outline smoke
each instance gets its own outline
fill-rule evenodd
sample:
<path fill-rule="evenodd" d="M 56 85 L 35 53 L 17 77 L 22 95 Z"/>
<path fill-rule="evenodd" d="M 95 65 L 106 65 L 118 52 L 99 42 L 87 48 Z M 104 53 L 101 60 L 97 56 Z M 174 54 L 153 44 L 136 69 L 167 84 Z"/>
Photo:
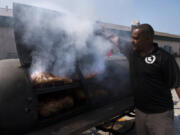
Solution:
<path fill-rule="evenodd" d="M 105 57 L 112 47 L 111 43 L 109 42 L 99 35 L 96 34 L 97 29 L 97 25 L 95 21 L 86 16 L 85 17 L 74 13 L 63 10 L 63 12 L 58 12 L 54 11 L 46 10 L 39 8 L 26 7 L 21 9 L 21 11 L 17 14 L 21 19 L 23 35 L 23 41 L 28 49 L 32 50 L 31 54 L 32 60 L 30 72 L 35 72 L 39 71 L 46 72 L 46 71 L 51 72 L 57 75 L 64 76 L 68 76 L 74 73 L 76 68 L 76 63 L 78 62 L 81 69 L 84 74 L 95 72 L 104 72 L 106 68 L 105 61 Z"/>
<path fill-rule="evenodd" d="M 57 11 L 47 10 L 47 9 L 25 6 L 25 8 L 17 9 L 19 10 L 14 9 L 15 18 L 19 18 L 19 21 L 15 22 L 15 26 L 23 36 L 21 40 L 26 49 L 30 50 L 32 59 L 30 70 L 30 74 L 35 74 L 39 72 L 50 72 L 56 75 L 64 77 L 70 77 L 75 74 L 77 62 L 81 70 L 84 75 L 88 75 L 92 73 L 103 73 L 96 76 L 96 82 L 94 82 L 97 86 L 97 89 L 101 89 L 107 90 L 109 94 L 109 97 L 113 96 L 123 97 L 130 94 L 131 92 L 129 81 L 129 75 L 128 68 L 122 65 L 128 65 L 127 60 L 117 60 L 118 55 L 115 57 L 106 57 L 109 51 L 112 50 L 113 45 L 108 41 L 101 35 L 102 30 L 93 18 L 87 12 L 79 14 L 76 12 L 68 11 L 64 9 L 57 6 L 54 6 Z M 96 88 L 93 88 L 94 84 L 87 84 L 88 90 L 95 90 Z M 111 35 L 115 31 L 109 31 L 106 36 L 107 37 Z M 126 45 L 123 39 L 121 45 Z M 125 35 L 121 38 L 128 37 Z M 117 36 L 119 31 L 116 32 Z M 53 7 L 51 3 L 49 5 Z"/>

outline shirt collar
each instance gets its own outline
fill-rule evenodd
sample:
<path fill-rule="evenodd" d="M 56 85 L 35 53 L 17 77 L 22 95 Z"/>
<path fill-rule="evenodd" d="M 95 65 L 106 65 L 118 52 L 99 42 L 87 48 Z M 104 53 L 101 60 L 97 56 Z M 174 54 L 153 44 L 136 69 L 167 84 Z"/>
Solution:
<path fill-rule="evenodd" d="M 151 53 L 151 54 L 156 52 L 159 48 L 157 43 L 153 43 L 153 47 Z"/>
<path fill-rule="evenodd" d="M 135 50 L 134 52 L 137 56 L 142 57 L 144 58 L 149 56 L 150 55 L 154 54 L 159 48 L 157 43 L 153 43 L 153 46 L 150 52 L 144 56 L 140 56 Z"/>

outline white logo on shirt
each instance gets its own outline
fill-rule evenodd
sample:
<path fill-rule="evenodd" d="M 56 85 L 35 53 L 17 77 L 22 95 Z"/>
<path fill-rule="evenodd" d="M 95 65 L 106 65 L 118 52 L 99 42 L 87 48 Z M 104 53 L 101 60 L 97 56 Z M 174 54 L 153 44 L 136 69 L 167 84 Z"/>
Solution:
<path fill-rule="evenodd" d="M 154 63 L 156 59 L 155 55 L 151 55 L 151 56 L 145 58 L 145 62 L 148 64 L 153 64 Z"/>

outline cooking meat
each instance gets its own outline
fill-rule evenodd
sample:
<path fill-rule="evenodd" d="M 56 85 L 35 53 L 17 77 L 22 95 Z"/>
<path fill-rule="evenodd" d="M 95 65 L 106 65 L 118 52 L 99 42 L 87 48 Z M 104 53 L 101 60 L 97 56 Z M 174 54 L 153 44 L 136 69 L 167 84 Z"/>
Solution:
<path fill-rule="evenodd" d="M 95 77 L 97 73 L 93 72 L 92 73 L 86 74 L 84 76 L 85 79 L 90 79 Z"/>
<path fill-rule="evenodd" d="M 66 97 L 62 97 L 55 99 L 56 98 L 51 98 L 40 101 L 39 108 L 39 112 L 40 116 L 45 117 L 46 117 L 56 114 L 58 112 L 68 109 L 72 108 L 74 105 L 74 100 L 72 96 L 64 96 Z"/>
<path fill-rule="evenodd" d="M 36 72 L 32 74 L 31 77 L 32 80 L 35 85 L 47 83 L 54 82 L 58 82 L 56 81 L 60 82 L 67 83 L 72 83 L 72 79 L 71 79 L 64 77 L 56 76 L 50 73 L 44 72 L 37 72 L 39 73 Z"/>

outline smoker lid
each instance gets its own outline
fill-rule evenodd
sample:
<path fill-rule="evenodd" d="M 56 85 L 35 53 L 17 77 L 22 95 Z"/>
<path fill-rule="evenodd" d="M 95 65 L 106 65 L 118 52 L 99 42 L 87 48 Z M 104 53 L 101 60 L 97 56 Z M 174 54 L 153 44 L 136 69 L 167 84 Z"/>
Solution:
<path fill-rule="evenodd" d="M 37 54 L 40 49 L 44 49 L 46 42 L 50 42 L 53 41 L 52 45 L 54 46 L 56 42 L 60 42 L 61 39 L 58 37 L 62 37 L 64 33 L 61 31 L 57 31 L 57 29 L 54 33 L 52 26 L 53 28 L 53 23 L 58 16 L 62 16 L 62 14 L 58 13 L 58 12 L 47 9 L 39 8 L 32 6 L 15 3 L 13 4 L 14 30 L 15 36 L 16 46 L 18 53 L 19 58 L 22 66 L 30 66 L 30 65 L 32 61 L 32 57 L 34 50 Z M 45 37 L 49 37 L 46 40 Z M 51 50 L 52 52 L 53 54 L 53 50 Z"/>

